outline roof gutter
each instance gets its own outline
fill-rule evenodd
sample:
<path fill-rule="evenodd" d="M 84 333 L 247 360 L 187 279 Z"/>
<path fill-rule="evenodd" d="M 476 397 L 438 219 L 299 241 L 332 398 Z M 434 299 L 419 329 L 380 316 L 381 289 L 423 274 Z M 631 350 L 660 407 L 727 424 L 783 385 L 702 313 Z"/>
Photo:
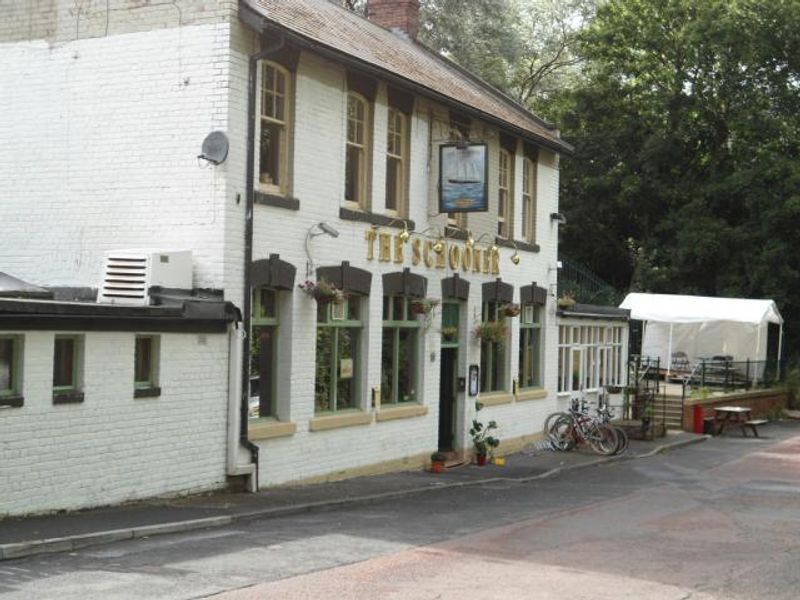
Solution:
<path fill-rule="evenodd" d="M 326 57 L 352 66 L 402 87 L 409 88 L 417 93 L 458 109 L 503 128 L 535 144 L 569 156 L 574 155 L 574 146 L 562 140 L 555 141 L 528 131 L 459 101 L 367 62 L 313 40 L 296 32 L 288 30 L 285 26 L 271 20 L 252 6 L 251 0 L 239 0 L 239 18 L 243 23 L 260 32 L 279 31 L 287 39 Z"/>

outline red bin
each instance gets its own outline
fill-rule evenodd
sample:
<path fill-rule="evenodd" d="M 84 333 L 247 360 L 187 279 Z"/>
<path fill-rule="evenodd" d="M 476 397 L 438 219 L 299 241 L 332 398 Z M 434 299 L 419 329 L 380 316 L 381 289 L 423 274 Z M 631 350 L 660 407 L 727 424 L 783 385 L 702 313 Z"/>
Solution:
<path fill-rule="evenodd" d="M 693 408 L 694 433 L 698 434 L 702 434 L 704 431 L 704 422 L 703 405 L 695 405 Z"/>

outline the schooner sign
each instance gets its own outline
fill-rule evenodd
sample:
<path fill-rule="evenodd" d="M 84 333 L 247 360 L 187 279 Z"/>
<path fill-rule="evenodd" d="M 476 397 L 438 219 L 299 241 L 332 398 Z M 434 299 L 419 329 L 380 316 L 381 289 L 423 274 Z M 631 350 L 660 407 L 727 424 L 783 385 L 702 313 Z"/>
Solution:
<path fill-rule="evenodd" d="M 483 143 L 455 143 L 440 145 L 439 194 L 439 212 L 447 213 L 462 212 L 488 212 L 488 189 L 487 184 L 488 176 L 487 145 Z"/>

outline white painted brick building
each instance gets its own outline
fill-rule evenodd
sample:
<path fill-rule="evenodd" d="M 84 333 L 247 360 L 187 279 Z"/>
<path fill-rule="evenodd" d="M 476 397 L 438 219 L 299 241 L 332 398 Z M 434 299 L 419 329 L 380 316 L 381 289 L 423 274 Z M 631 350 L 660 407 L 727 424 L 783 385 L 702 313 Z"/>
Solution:
<path fill-rule="evenodd" d="M 245 0 L 241 4 L 193 0 L 158 7 L 116 0 L 91 4 L 77 15 L 65 1 L 44 12 L 31 0 L 0 25 L 0 108 L 5 116 L 0 161 L 2 178 L 0 270 L 40 286 L 96 287 L 101 280 L 104 253 L 122 247 L 192 250 L 194 287 L 218 290 L 245 315 L 244 330 L 260 326 L 261 346 L 253 349 L 232 323 L 221 333 L 160 333 L 160 398 L 148 400 L 131 398 L 134 330 L 85 333 L 83 405 L 52 406 L 53 338 L 59 333 L 0 324 L 0 335 L 24 337 L 20 393 L 25 405 L 0 410 L 0 454 L 6 467 L 0 475 L 0 514 L 91 506 L 147 496 L 223 486 L 227 476 L 246 474 L 257 454 L 259 486 L 423 466 L 436 449 L 471 454 L 470 428 L 477 398 L 487 406 L 479 418 L 499 422 L 502 453 L 513 450 L 538 433 L 545 415 L 557 408 L 558 334 L 553 295 L 556 278 L 559 155 L 570 150 L 553 128 L 401 33 L 388 31 L 325 0 Z M 450 219 L 439 211 L 439 147 L 459 141 L 486 144 L 488 210 Z M 384 295 L 408 304 L 427 298 L 455 303 L 458 333 L 443 335 L 443 304 L 421 323 L 407 339 L 387 350 Z M 360 303 L 348 334 L 321 330 L 317 302 L 298 289 L 298 284 L 327 276 Z M 489 311 L 510 303 L 530 305 L 536 316 L 532 335 L 522 316 L 510 317 L 501 359 L 489 359 L 472 332 Z M 402 148 L 397 207 L 388 205 L 388 139 L 401 121 Z M 227 157 L 219 166 L 197 159 L 204 137 L 222 130 L 230 141 Z M 348 142 L 348 113 L 354 93 L 365 103 L 363 151 Z M 483 363 L 492 370 L 491 390 L 469 395 L 469 367 Z M 251 320 L 252 297 L 243 290 L 264 290 L 277 307 Z M 372 0 L 375 19 L 384 3 L 401 5 L 413 15 L 416 0 Z M 492 259 L 464 266 L 460 257 L 474 248 Z M 32 504 L 33 481 L 47 481 L 51 493 Z M 267 100 L 284 103 L 280 118 L 263 118 Z M 325 397 L 325 377 L 349 390 Z M 498 230 L 499 205 L 504 194 L 506 230 Z M 319 222 L 337 230 L 338 237 L 320 234 Z M 389 236 L 389 260 L 381 260 L 381 243 Z M 523 214 L 525 189 L 536 212 Z M 365 190 L 358 198 L 345 198 L 356 184 Z M 280 72 L 286 87 L 264 81 Z M 243 372 L 252 360 L 261 378 Z M 520 359 L 523 336 L 530 352 Z M 500 154 L 509 160 L 501 174 Z M 324 359 L 332 368 L 319 374 Z"/>

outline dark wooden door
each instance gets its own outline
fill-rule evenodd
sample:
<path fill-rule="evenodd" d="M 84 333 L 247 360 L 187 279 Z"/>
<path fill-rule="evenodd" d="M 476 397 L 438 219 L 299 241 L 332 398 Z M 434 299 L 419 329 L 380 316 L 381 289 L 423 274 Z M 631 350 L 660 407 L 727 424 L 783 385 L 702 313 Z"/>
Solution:
<path fill-rule="evenodd" d="M 441 353 L 440 402 L 439 407 L 439 441 L 438 446 L 440 451 L 449 451 L 453 449 L 454 414 L 456 395 L 456 370 L 457 348 L 442 348 Z"/>

